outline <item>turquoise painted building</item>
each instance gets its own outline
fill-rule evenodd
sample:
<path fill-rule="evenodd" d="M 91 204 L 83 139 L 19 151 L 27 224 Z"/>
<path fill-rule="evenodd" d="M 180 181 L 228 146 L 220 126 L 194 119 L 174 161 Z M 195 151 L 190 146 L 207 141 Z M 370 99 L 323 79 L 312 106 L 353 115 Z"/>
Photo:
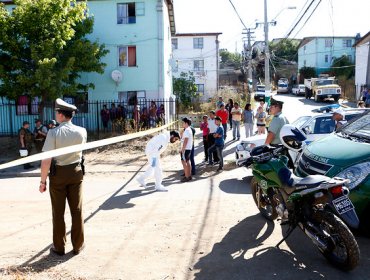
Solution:
<path fill-rule="evenodd" d="M 312 67 L 316 69 L 317 75 L 321 73 L 329 70 L 331 66 L 334 59 L 346 55 L 349 57 L 350 61 L 355 62 L 355 48 L 353 48 L 355 41 L 355 37 L 329 37 L 304 37 L 298 47 L 298 69 L 301 69 L 303 67 Z"/>
<path fill-rule="evenodd" d="M 107 65 L 104 74 L 84 74 L 82 78 L 83 82 L 95 84 L 95 89 L 88 92 L 88 100 L 118 100 L 131 102 L 135 98 L 159 99 L 172 97 L 172 76 L 170 66 L 171 50 L 171 35 L 175 35 L 175 27 L 173 5 L 172 0 L 89 0 L 88 4 L 89 12 L 95 19 L 94 30 L 89 39 L 98 41 L 105 44 L 110 53 L 103 60 Z M 119 76 L 115 78 L 119 80 L 122 73 L 121 82 L 115 82 L 112 78 L 113 71 Z"/>
<path fill-rule="evenodd" d="M 99 112 L 103 103 L 98 101 L 115 101 L 124 105 L 130 113 L 128 117 L 132 117 L 133 105 L 139 104 L 143 107 L 149 106 L 148 100 L 157 99 L 168 101 L 164 103 L 167 122 L 173 120 L 175 112 L 175 98 L 172 94 L 172 76 L 171 65 L 172 50 L 171 37 L 176 34 L 174 14 L 173 0 L 87 0 L 89 15 L 94 17 L 94 32 L 88 36 L 93 41 L 97 40 L 104 45 L 110 52 L 102 59 L 107 65 L 103 74 L 93 73 L 82 73 L 81 78 L 82 83 L 94 83 L 96 87 L 83 94 L 86 103 L 78 115 L 74 118 L 76 123 L 92 130 L 101 127 Z M 0 101 L 0 115 L 7 122 L 0 122 L 0 134 L 13 134 L 20 127 L 23 120 L 28 120 L 32 123 L 33 119 L 38 117 L 37 100 L 32 100 L 30 104 L 21 105 L 18 99 L 17 106 L 10 107 L 2 105 L 9 102 Z M 51 108 L 45 108 L 44 115 L 49 119 L 54 117 Z M 2 0 L 10 12 L 14 7 L 13 1 Z M 66 102 L 74 102 L 73 98 L 66 98 Z M 108 109 L 111 105 L 107 102 Z"/>

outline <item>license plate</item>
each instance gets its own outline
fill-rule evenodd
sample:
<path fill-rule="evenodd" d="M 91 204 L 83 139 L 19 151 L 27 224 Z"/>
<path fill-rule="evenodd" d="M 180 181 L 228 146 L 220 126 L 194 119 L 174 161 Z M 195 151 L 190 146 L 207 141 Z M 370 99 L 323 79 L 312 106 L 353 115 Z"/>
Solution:
<path fill-rule="evenodd" d="M 333 199 L 333 204 L 340 215 L 341 215 L 349 211 L 354 209 L 354 207 L 350 199 L 346 196 L 342 196 L 338 198 L 334 200 Z"/>
<path fill-rule="evenodd" d="M 328 98 L 331 98 L 333 96 L 331 95 L 327 95 Z"/>

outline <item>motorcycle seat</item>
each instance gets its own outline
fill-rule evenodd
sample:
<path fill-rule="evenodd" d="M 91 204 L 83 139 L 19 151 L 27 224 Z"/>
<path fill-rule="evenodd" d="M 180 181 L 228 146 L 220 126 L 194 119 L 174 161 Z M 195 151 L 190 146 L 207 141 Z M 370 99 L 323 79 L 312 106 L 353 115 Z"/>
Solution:
<path fill-rule="evenodd" d="M 329 181 L 330 179 L 329 177 L 321 175 L 311 175 L 303 178 L 299 177 L 296 176 L 292 174 L 291 177 L 291 187 L 301 187 L 305 186 L 307 188 L 313 188 L 318 186 L 322 183 L 326 181 Z"/>

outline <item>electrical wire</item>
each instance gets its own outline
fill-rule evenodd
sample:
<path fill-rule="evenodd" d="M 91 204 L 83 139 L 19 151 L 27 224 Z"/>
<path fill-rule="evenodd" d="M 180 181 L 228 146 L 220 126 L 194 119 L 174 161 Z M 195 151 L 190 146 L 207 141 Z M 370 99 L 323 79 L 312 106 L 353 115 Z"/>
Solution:
<path fill-rule="evenodd" d="M 233 3 L 231 0 L 229 0 L 229 1 L 238 17 L 240 21 L 244 27 L 246 30 L 247 28 L 240 16 Z"/>
<path fill-rule="evenodd" d="M 298 34 L 303 28 L 307 23 L 313 14 L 316 10 L 317 8 L 320 4 L 322 0 L 319 0 L 318 4 L 317 4 L 311 13 L 306 20 L 302 26 L 293 37 L 294 39 Z M 334 36 L 333 37 L 334 39 Z"/>
<path fill-rule="evenodd" d="M 293 27 L 287 34 L 285 37 L 286 38 L 288 38 L 290 35 L 294 30 L 305 15 L 308 11 L 312 5 L 315 1 L 316 0 L 312 0 L 311 2 L 302 15 Z"/>

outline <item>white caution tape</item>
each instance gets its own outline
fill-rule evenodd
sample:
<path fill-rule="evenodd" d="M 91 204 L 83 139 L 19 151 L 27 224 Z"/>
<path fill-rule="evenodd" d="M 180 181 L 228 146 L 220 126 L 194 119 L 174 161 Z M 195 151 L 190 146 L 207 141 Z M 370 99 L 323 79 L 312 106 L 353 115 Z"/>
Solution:
<path fill-rule="evenodd" d="M 166 125 L 160 127 L 147 130 L 131 134 L 114 137 L 82 144 L 75 145 L 57 149 L 22 158 L 0 165 L 0 170 L 20 165 L 37 161 L 55 157 L 71 153 L 95 148 L 108 145 L 141 137 L 163 130 L 177 122 L 173 122 Z"/>

